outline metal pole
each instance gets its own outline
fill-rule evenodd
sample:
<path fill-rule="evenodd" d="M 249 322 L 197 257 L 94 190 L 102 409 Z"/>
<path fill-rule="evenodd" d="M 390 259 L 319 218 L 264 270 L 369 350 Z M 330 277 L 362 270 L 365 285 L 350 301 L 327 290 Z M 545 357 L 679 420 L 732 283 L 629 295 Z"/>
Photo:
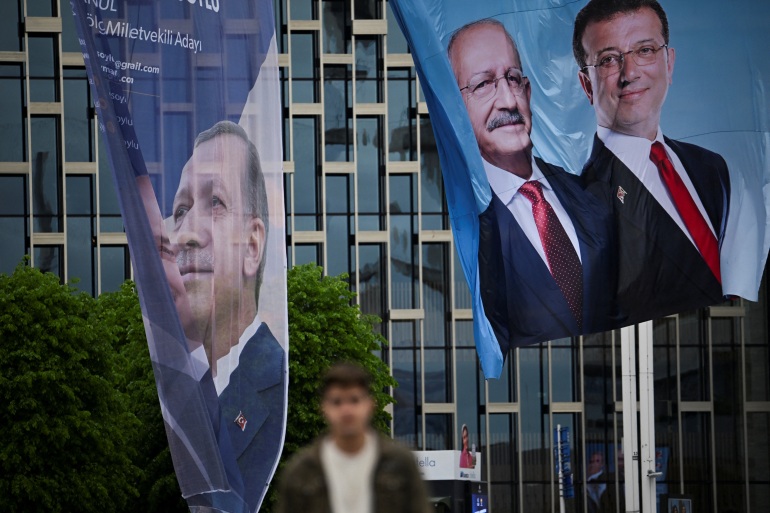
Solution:
<path fill-rule="evenodd" d="M 641 471 L 642 475 L 641 486 L 642 512 L 656 512 L 656 478 L 662 474 L 656 468 L 654 397 L 653 337 L 652 321 L 648 321 L 638 325 L 639 371 L 639 386 L 640 420 Z"/>
<path fill-rule="evenodd" d="M 636 354 L 634 326 L 621 328 L 622 399 L 623 421 L 623 439 L 622 443 L 625 465 L 624 483 L 625 487 L 625 513 L 639 513 L 639 492 L 638 485 L 639 477 L 638 462 L 639 458 L 637 420 L 636 375 Z"/>

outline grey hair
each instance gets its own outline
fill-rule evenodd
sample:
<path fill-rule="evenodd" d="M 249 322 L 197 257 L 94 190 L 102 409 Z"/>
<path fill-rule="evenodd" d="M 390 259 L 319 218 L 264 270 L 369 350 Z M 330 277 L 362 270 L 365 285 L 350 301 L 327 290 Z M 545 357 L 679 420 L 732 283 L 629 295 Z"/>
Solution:
<path fill-rule="evenodd" d="M 469 23 L 461 27 L 451 34 L 447 49 L 447 54 L 454 71 L 453 52 L 454 46 L 458 38 L 467 31 L 476 27 L 483 26 L 492 26 L 502 29 L 517 57 L 521 67 L 521 60 L 517 45 L 510 34 L 502 23 L 496 19 L 492 18 L 484 18 Z M 521 70 L 523 74 L 523 65 Z"/>

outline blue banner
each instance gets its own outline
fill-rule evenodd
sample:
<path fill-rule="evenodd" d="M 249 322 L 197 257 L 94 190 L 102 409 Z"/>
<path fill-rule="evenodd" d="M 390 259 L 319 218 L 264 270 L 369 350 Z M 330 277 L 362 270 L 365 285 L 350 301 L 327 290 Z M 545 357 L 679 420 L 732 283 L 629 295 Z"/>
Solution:
<path fill-rule="evenodd" d="M 288 346 L 285 273 L 286 268 L 279 80 L 272 0 L 166 0 L 152 3 L 145 0 L 70 0 L 99 122 L 99 134 L 113 173 L 132 260 L 167 435 L 180 488 L 192 511 L 257 512 L 278 462 L 285 432 Z"/>
<path fill-rule="evenodd" d="M 728 7 L 718 0 L 700 1 L 695 11 L 691 2 L 642 0 L 534 0 L 467 2 L 459 0 L 392 0 L 391 5 L 412 52 L 438 146 L 454 238 L 473 300 L 475 341 L 485 377 L 498 378 L 509 348 L 571 336 L 599 332 L 739 298 L 756 300 L 770 242 L 768 227 L 770 167 L 770 62 L 762 49 L 770 45 L 770 3 L 753 0 L 739 0 Z"/>

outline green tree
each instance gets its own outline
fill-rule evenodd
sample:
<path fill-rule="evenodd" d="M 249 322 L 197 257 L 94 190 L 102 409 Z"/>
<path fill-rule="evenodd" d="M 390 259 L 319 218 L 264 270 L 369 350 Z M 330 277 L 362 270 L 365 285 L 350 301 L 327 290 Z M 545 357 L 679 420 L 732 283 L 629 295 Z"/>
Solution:
<path fill-rule="evenodd" d="M 126 396 L 115 388 L 115 357 L 111 344 L 114 334 L 99 317 L 96 300 L 68 285 L 61 285 L 58 277 L 31 268 L 26 261 L 19 264 L 12 275 L 0 275 L 0 492 L 4 510 L 12 512 L 46 511 L 118 512 L 138 493 L 134 484 L 138 471 L 131 459 L 135 450 L 131 445 L 139 422 L 128 410 Z"/>
<path fill-rule="evenodd" d="M 111 327 L 114 335 L 112 343 L 115 354 L 115 387 L 127 396 L 128 410 L 138 419 L 140 426 L 128 443 L 133 449 L 133 462 L 139 470 L 134 483 L 138 493 L 124 508 L 125 512 L 160 513 L 185 513 L 188 509 L 182 497 L 174 471 L 163 422 L 138 296 L 133 282 L 127 280 L 117 292 L 101 294 L 98 299 L 98 315 L 102 322 Z"/>
<path fill-rule="evenodd" d="M 378 355 L 388 341 L 373 329 L 381 321 L 377 316 L 363 314 L 354 302 L 356 294 L 350 290 L 346 274 L 336 277 L 322 276 L 322 268 L 313 264 L 292 267 L 287 273 L 289 334 L 289 389 L 286 437 L 280 465 L 261 510 L 266 513 L 273 509 L 280 472 L 284 464 L 297 450 L 306 445 L 323 432 L 325 426 L 320 411 L 318 391 L 322 374 L 332 364 L 339 361 L 354 361 L 365 367 L 374 376 L 373 391 L 378 404 L 373 424 L 375 429 L 388 434 L 390 417 L 384 408 L 394 400 L 387 392 L 388 387 L 397 386 L 387 366 Z"/>

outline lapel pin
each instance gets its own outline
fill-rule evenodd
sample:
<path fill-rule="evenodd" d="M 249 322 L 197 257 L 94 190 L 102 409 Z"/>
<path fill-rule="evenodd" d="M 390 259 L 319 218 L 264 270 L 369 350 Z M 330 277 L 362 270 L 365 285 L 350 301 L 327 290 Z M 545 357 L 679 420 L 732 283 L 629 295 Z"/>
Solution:
<path fill-rule="evenodd" d="M 241 410 L 238 415 L 234 421 L 242 431 L 245 431 L 247 421 Z"/>
<path fill-rule="evenodd" d="M 624 204 L 624 200 L 627 193 L 621 186 L 618 186 L 616 196 L 620 201 L 623 205 Z"/>

